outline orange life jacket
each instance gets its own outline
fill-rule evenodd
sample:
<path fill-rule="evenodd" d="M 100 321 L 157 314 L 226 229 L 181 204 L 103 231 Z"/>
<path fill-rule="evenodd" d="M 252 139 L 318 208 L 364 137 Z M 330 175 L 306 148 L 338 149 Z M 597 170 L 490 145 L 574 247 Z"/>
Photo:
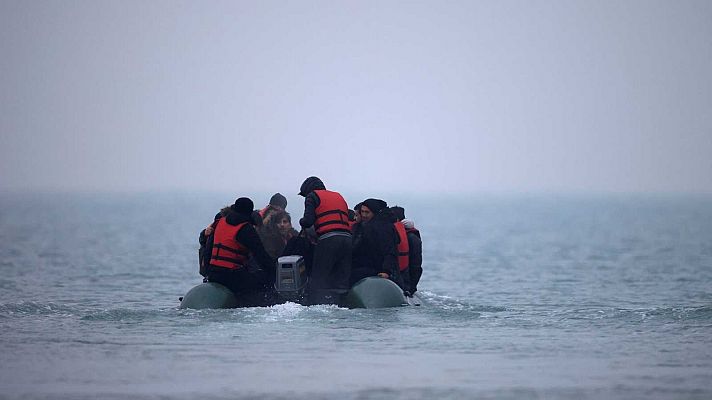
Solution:
<path fill-rule="evenodd" d="M 409 246 L 405 227 L 402 222 L 399 221 L 394 223 L 394 226 L 398 234 L 399 242 L 397 247 L 398 253 L 398 262 L 400 271 L 404 271 L 408 267 L 409 263 Z"/>
<path fill-rule="evenodd" d="M 331 231 L 339 230 L 346 231 L 350 231 L 350 226 L 348 218 L 348 207 L 346 202 L 342 196 L 336 192 L 325 190 L 315 190 L 314 192 L 319 199 L 320 203 L 315 209 L 316 219 L 314 225 L 317 234 L 321 235 Z"/>
<path fill-rule="evenodd" d="M 221 218 L 218 222 L 214 234 L 214 238 L 212 252 L 210 261 L 210 265 L 230 269 L 240 269 L 246 266 L 250 252 L 248 248 L 235 240 L 236 235 L 247 223 L 246 221 L 235 226 L 231 225 L 226 222 L 226 218 Z"/>

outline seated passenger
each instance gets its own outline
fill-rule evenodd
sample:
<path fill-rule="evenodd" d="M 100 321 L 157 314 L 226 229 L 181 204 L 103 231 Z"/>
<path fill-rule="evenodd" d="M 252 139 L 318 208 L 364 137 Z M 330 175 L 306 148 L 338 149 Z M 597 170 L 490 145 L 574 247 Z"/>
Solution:
<path fill-rule="evenodd" d="M 272 295 L 276 271 L 275 262 L 266 252 L 254 227 L 253 212 L 253 203 L 250 199 L 242 197 L 236 200 L 224 217 L 218 219 L 214 229 L 214 236 L 207 281 L 220 283 L 233 291 L 239 302 L 247 306 L 260 306 L 269 305 L 267 298 Z M 250 268 L 253 260 L 256 268 Z"/>
<path fill-rule="evenodd" d="M 390 208 L 397 221 L 393 223 L 398 235 L 398 239 L 397 246 L 399 270 L 403 284 L 402 288 L 403 288 L 406 295 L 410 296 L 409 285 L 409 274 L 408 270 L 409 260 L 409 245 L 405 226 L 401 221 L 405 216 L 403 207 L 395 206 Z"/>
<path fill-rule="evenodd" d="M 287 205 L 287 201 L 286 197 L 279 193 L 275 193 L 270 199 L 269 204 L 259 211 L 259 214 L 262 219 L 263 225 L 267 225 L 276 213 L 286 210 Z"/>
<path fill-rule="evenodd" d="M 222 208 L 215 216 L 213 222 L 200 232 L 199 237 L 199 242 L 200 246 L 199 251 L 199 274 L 204 277 L 204 282 L 207 282 L 207 274 L 209 267 L 209 261 L 212 250 L 214 229 L 219 219 L 225 216 L 231 210 L 229 205 Z M 262 219 L 258 211 L 253 211 L 252 216 L 252 224 L 258 227 L 262 226 Z"/>
<path fill-rule="evenodd" d="M 204 282 L 207 282 L 207 276 L 209 268 L 209 261 L 212 250 L 214 229 L 217 224 L 218 220 L 226 215 L 230 209 L 230 206 L 226 206 L 217 214 L 215 216 L 213 222 L 200 232 L 199 237 L 199 242 L 200 246 L 199 251 L 199 274 L 204 277 Z"/>
<path fill-rule="evenodd" d="M 361 205 L 362 207 L 363 203 L 358 203 L 355 207 L 354 205 L 355 217 L 355 223 L 359 223 L 361 220 Z"/>
<path fill-rule="evenodd" d="M 422 241 L 420 233 L 415 227 L 413 221 L 405 218 L 402 222 L 406 229 L 409 247 L 409 265 L 408 269 L 409 275 L 409 280 L 408 284 L 410 295 L 414 294 L 417 290 L 417 285 L 422 275 Z"/>
<path fill-rule="evenodd" d="M 267 224 L 257 229 L 259 235 L 268 254 L 273 258 L 278 258 L 283 255 L 283 251 L 288 241 L 293 237 L 297 236 L 298 232 L 292 228 L 291 217 L 286 211 L 278 211 L 272 215 Z"/>
<path fill-rule="evenodd" d="M 399 271 L 397 253 L 397 234 L 393 225 L 396 220 L 385 201 L 377 199 L 366 199 L 360 207 L 361 221 L 354 228 L 353 266 L 350 281 L 351 285 L 368 276 L 378 276 L 389 279 L 402 286 Z"/>

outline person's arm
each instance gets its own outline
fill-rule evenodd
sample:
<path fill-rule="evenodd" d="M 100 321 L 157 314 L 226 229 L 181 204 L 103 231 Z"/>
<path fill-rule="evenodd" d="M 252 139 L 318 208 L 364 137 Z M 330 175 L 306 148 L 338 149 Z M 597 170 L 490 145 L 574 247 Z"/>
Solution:
<path fill-rule="evenodd" d="M 265 207 L 265 211 L 263 219 L 262 218 L 263 225 L 269 225 L 270 222 L 272 218 L 276 213 L 276 210 L 270 205 L 269 205 Z"/>
<path fill-rule="evenodd" d="M 396 243 L 398 235 L 391 223 L 378 229 L 378 240 L 376 244 L 379 252 L 382 256 L 382 265 L 380 266 L 379 275 L 386 278 L 392 277 L 398 269 L 398 255 Z"/>
<path fill-rule="evenodd" d="M 217 225 L 217 221 L 223 216 L 219 213 L 214 217 L 214 219 L 213 223 L 209 224 L 201 233 L 201 237 L 204 236 L 206 237 L 212 234 L 214 230 Z"/>
<path fill-rule="evenodd" d="M 259 266 L 267 275 L 271 282 L 274 282 L 276 272 L 275 261 L 266 251 L 255 229 L 252 225 L 247 224 L 246 226 L 241 229 L 236 236 L 236 240 L 248 248 L 252 253 Z"/>
<path fill-rule="evenodd" d="M 305 198 L 305 208 L 303 217 L 300 219 L 299 223 L 302 228 L 308 228 L 313 226 L 316 220 L 316 209 L 320 203 L 318 196 L 314 192 L 310 192 Z"/>
<path fill-rule="evenodd" d="M 409 250 L 409 267 L 422 267 L 422 240 L 418 236 L 413 234 L 408 234 Z"/>
<path fill-rule="evenodd" d="M 415 293 L 417 290 L 417 286 L 421 277 L 423 272 L 422 265 L 422 240 L 417 235 L 411 234 L 409 236 L 408 234 L 410 250 L 410 259 L 408 274 L 409 272 L 410 286 L 410 293 Z"/>

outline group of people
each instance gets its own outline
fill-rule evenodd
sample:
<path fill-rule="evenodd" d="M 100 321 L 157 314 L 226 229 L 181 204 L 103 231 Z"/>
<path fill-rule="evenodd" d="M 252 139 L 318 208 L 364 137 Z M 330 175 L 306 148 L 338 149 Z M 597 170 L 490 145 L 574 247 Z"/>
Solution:
<path fill-rule="evenodd" d="M 220 283 L 232 290 L 244 305 L 269 305 L 276 295 L 273 291 L 276 273 L 276 258 L 286 255 L 300 255 L 305 258 L 308 277 L 307 304 L 338 304 L 354 283 L 366 277 L 377 276 L 391 280 L 401 287 L 405 295 L 410 296 L 415 293 L 422 273 L 422 239 L 412 220 L 405 219 L 405 210 L 401 207 L 389 207 L 384 200 L 369 198 L 350 209 L 340 193 L 328 190 L 320 178 L 312 176 L 303 181 L 298 194 L 305 198 L 304 216 L 298 221 L 302 232 L 298 232 L 292 226 L 290 214 L 286 212 L 287 200 L 280 192 L 271 197 L 268 206 L 256 211 L 250 198 L 240 197 L 233 204 L 220 210 L 213 222 L 200 233 L 200 272 L 207 281 Z"/>

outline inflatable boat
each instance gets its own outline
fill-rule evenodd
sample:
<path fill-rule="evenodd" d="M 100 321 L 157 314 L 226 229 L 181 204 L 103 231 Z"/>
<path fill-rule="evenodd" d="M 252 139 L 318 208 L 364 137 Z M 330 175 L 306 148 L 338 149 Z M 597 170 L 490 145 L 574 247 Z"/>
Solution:
<path fill-rule="evenodd" d="M 421 305 L 421 301 L 416 295 L 412 297 L 404 295 L 400 287 L 388 279 L 377 277 L 366 277 L 357 282 L 343 298 L 340 306 L 351 308 L 377 308 L 396 307 L 412 305 L 417 306 Z M 277 268 L 277 275 L 274 292 L 267 294 L 261 305 L 271 305 L 288 302 L 305 304 L 304 294 L 307 281 L 303 258 L 299 256 L 284 256 L 279 258 Z M 180 308 L 185 309 L 212 309 L 246 307 L 255 305 L 255 299 L 241 299 L 225 286 L 215 282 L 206 282 L 198 285 L 189 290 L 181 299 Z"/>

